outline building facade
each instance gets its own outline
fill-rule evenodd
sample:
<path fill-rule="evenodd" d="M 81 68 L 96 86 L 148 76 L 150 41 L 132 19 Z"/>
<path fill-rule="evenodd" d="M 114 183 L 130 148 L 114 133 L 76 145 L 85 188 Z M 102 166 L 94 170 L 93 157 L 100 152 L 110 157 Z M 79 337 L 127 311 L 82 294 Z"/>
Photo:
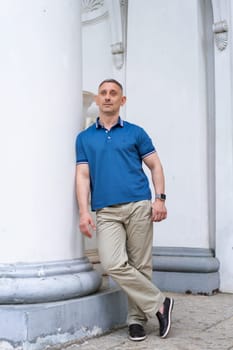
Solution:
<path fill-rule="evenodd" d="M 212 251 L 212 257 L 216 257 L 220 264 L 206 260 L 207 265 L 214 263 L 213 270 L 219 269 L 219 290 L 227 292 L 233 292 L 231 264 L 233 236 L 232 231 L 232 206 L 233 202 L 232 165 L 232 91 L 231 87 L 232 75 L 232 29 L 231 25 L 232 5 L 231 1 L 218 0 L 170 1 L 158 1 L 148 0 L 143 3 L 139 0 L 129 1 L 83 1 L 82 27 L 83 49 L 83 86 L 85 91 L 95 93 L 99 82 L 107 77 L 113 77 L 120 80 L 124 84 L 127 103 L 122 115 L 128 120 L 142 125 L 150 134 L 156 145 L 165 169 L 168 213 L 168 219 L 164 222 L 155 225 L 154 244 L 156 254 L 160 255 L 157 247 L 168 247 L 167 254 L 171 257 L 173 247 L 175 256 L 179 255 L 179 246 L 189 250 L 180 250 L 180 255 L 201 253 L 195 249 L 206 250 L 207 258 Z M 87 111 L 87 119 L 97 116 L 93 103 Z"/>
<path fill-rule="evenodd" d="M 88 259 L 98 262 L 95 239 L 85 241 L 78 231 L 78 211 L 74 193 L 75 153 L 74 146 L 76 134 L 96 119 L 97 111 L 92 99 L 101 80 L 112 77 L 119 80 L 124 87 L 128 102 L 122 111 L 123 118 L 143 126 L 153 139 L 163 164 L 166 177 L 168 220 L 154 226 L 153 276 L 164 290 L 211 294 L 216 291 L 233 293 L 233 275 L 231 266 L 233 262 L 233 140 L 232 103 L 233 83 L 232 30 L 233 8 L 231 0 L 147 0 L 143 2 L 139 0 L 39 0 L 35 2 L 28 0 L 2 0 L 0 4 L 1 68 L 1 80 L 0 85 L 2 100 L 0 107 L 1 123 L 0 134 L 2 167 L 1 172 L 0 227 L 1 236 L 0 253 L 0 325 L 0 345 L 4 348 L 33 349 L 94 334 L 96 329 L 100 332 L 124 322 L 125 298 L 115 287 L 104 293 L 98 292 L 101 284 L 101 265 L 94 269 Z"/>

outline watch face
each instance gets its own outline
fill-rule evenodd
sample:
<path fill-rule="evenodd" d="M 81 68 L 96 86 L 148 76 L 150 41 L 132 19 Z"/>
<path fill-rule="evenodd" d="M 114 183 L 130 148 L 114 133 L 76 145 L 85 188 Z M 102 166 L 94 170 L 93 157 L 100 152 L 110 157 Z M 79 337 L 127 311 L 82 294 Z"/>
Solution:
<path fill-rule="evenodd" d="M 162 200 L 166 200 L 166 195 L 164 194 L 156 194 L 155 198 L 161 199 Z"/>

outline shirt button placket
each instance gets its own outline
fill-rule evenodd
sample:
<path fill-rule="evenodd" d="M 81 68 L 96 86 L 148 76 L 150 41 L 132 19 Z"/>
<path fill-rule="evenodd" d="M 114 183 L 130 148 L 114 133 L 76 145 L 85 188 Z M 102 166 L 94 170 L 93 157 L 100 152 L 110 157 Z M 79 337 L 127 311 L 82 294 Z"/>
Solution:
<path fill-rule="evenodd" d="M 104 131 L 106 132 L 107 137 L 107 141 L 110 142 L 111 139 L 110 132 L 109 130 Z"/>

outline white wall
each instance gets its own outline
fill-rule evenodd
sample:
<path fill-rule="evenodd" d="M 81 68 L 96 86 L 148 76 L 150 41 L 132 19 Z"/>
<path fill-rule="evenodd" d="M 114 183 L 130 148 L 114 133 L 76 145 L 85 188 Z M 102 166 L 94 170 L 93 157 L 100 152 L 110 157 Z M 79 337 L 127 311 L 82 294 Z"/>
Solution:
<path fill-rule="evenodd" d="M 110 78 L 118 79 L 123 85 L 125 81 L 125 59 L 124 54 L 116 54 L 116 46 L 119 51 L 118 44 L 122 43 L 124 52 L 126 52 L 125 42 L 126 11 L 126 6 L 115 0 L 105 0 L 104 2 L 94 3 L 89 3 L 87 7 L 83 4 L 84 10 L 82 17 L 82 47 L 83 69 L 83 90 L 95 93 L 100 82 L 105 79 Z M 115 53 L 115 54 L 112 54 L 112 49 Z"/>
<path fill-rule="evenodd" d="M 81 116 L 81 53 L 80 2 L 75 0 L 69 1 L 33 1 L 29 0 L 11 1 L 5 0 L 0 3 L 0 38 L 1 44 L 0 89 L 1 93 L 0 116 L 1 120 L 0 137 L 1 178 L 0 185 L 0 234 L 1 238 L 0 251 L 0 262 L 22 262 L 60 260 L 77 257 L 82 254 L 82 246 L 77 233 L 77 210 L 74 195 L 75 151 L 75 137 L 82 124 Z"/>
<path fill-rule="evenodd" d="M 216 123 L 216 254 L 220 262 L 220 275 L 221 291 L 229 292 L 233 292 L 233 201 L 233 110 L 232 106 L 233 94 L 233 70 L 232 41 L 233 30 L 232 29 L 233 10 L 232 1 L 225 0 L 220 3 L 213 0 L 214 19 L 216 23 L 223 19 L 227 21 L 229 27 L 228 42 L 226 49 L 220 52 L 215 45 L 215 67 Z"/>
<path fill-rule="evenodd" d="M 127 119 L 143 126 L 152 137 L 156 145 L 165 170 L 168 216 L 166 222 L 156 224 L 155 245 L 170 246 L 209 247 L 207 182 L 207 145 L 206 130 L 207 126 L 205 68 L 203 45 L 203 21 L 198 0 L 171 0 L 158 1 L 148 0 L 143 3 L 143 8 L 140 0 L 129 0 L 127 68 Z"/>
<path fill-rule="evenodd" d="M 233 78 L 232 39 L 233 35 L 232 28 L 233 9 L 231 0 L 212 1 L 194 0 L 146 0 L 142 2 L 138 0 L 129 0 L 126 81 L 127 102 L 126 107 L 126 118 L 130 121 L 140 124 L 150 133 L 157 147 L 165 170 L 168 214 L 168 219 L 164 222 L 155 225 L 155 235 L 154 244 L 158 246 L 178 246 L 214 248 L 216 243 L 216 256 L 220 260 L 221 290 L 232 291 L 232 274 L 233 240 L 232 227 L 233 189 L 232 122 Z M 109 55 L 110 31 L 109 16 L 84 29 L 84 88 L 95 92 L 100 80 L 113 72 L 112 59 Z M 222 52 L 215 47 L 215 58 L 213 54 L 212 42 L 213 37 L 211 21 L 216 22 L 226 19 L 229 26 L 228 45 Z M 212 61 L 206 71 L 208 54 Z M 209 92 L 209 102 L 206 89 L 214 89 Z M 207 38 L 204 33 L 207 28 L 209 32 Z M 207 110 L 212 113 L 207 117 Z M 211 4 L 213 5 L 213 19 Z"/>
<path fill-rule="evenodd" d="M 82 27 L 82 46 L 83 68 L 83 90 L 92 92 L 97 94 L 97 88 L 100 82 L 105 79 L 112 77 L 112 68 L 111 41 L 110 36 L 111 38 L 110 25 L 108 15 L 103 18 L 86 24 L 84 23 Z"/>

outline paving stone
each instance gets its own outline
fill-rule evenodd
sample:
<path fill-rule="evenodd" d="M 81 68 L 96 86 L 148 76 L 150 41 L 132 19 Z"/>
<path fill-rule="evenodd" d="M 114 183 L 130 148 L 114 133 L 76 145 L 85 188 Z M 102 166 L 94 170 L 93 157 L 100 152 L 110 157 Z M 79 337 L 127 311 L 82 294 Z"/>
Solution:
<path fill-rule="evenodd" d="M 233 294 L 229 294 L 219 293 L 213 296 L 191 295 L 167 293 L 168 296 L 172 296 L 175 300 L 175 305 L 173 311 L 172 324 L 172 328 L 168 338 L 164 339 L 160 339 L 158 335 L 159 329 L 157 318 L 151 319 L 146 326 L 147 339 L 141 342 L 133 342 L 128 339 L 127 327 L 115 330 L 105 335 L 95 338 L 83 340 L 81 342 L 59 347 L 62 350 L 156 350 L 233 350 Z"/>

